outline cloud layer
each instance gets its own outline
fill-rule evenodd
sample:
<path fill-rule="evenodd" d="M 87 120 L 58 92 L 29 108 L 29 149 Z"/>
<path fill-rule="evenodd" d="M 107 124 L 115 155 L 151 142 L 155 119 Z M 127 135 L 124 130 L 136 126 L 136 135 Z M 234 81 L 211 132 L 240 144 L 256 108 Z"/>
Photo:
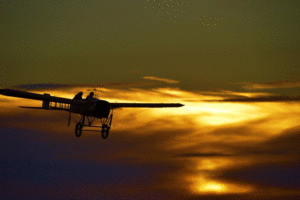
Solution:
<path fill-rule="evenodd" d="M 300 81 L 278 81 L 276 82 L 268 82 L 262 83 L 248 82 L 230 83 L 233 84 L 242 85 L 242 88 L 249 90 L 254 90 L 269 89 L 286 88 L 291 88 L 300 87 Z"/>
<path fill-rule="evenodd" d="M 152 76 L 146 76 L 144 77 L 143 78 L 143 79 L 150 80 L 158 81 L 168 83 L 170 84 L 179 83 L 179 81 L 170 79 L 163 78 L 159 78 Z"/>
<path fill-rule="evenodd" d="M 162 102 L 183 103 L 186 107 L 166 109 L 122 109 L 114 111 L 113 125 L 108 140 L 102 140 L 100 134 L 85 131 L 80 138 L 75 138 L 74 127 L 80 116 L 73 115 L 71 127 L 67 127 L 68 113 L 61 111 L 27 110 L 18 108 L 17 106 L 29 106 L 42 104 L 41 102 L 0 96 L 1 104 L 0 126 L 3 136 L 1 143 L 3 150 L 0 156 L 3 164 L 2 173 L 6 184 L 5 196 L 18 198 L 18 194 L 27 195 L 39 198 L 49 197 L 58 198 L 70 197 L 75 199 L 86 198 L 97 199 L 107 197 L 121 199 L 135 198 L 166 199 L 197 199 L 202 197 L 209 199 L 239 198 L 252 199 L 262 198 L 269 199 L 278 199 L 299 196 L 299 144 L 299 136 L 300 104 L 296 101 L 292 103 L 277 102 L 256 104 L 240 102 L 205 102 L 205 100 L 231 95 L 245 96 L 241 93 L 220 92 L 211 96 L 207 93 L 185 91 L 179 89 L 166 87 L 147 89 L 135 88 L 125 89 L 107 89 L 101 94 L 101 98 L 114 102 Z M 44 90 L 39 92 L 59 96 L 72 98 L 81 87 L 70 90 Z M 248 96 L 256 96 L 254 92 Z"/>

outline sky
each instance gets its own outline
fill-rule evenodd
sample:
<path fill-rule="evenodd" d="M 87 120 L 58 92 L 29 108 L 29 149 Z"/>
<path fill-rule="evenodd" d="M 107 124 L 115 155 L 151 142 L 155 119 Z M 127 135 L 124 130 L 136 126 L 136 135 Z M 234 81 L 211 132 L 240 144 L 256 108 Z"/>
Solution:
<path fill-rule="evenodd" d="M 28 1 L 0 0 L 0 88 L 10 88 L 68 98 L 73 98 L 77 92 L 83 91 L 85 96 L 96 87 L 100 98 L 112 102 L 182 103 L 185 107 L 162 109 L 116 109 L 109 138 L 104 141 L 98 133 L 83 132 L 81 138 L 76 138 L 74 132 L 75 125 L 79 120 L 79 116 L 72 116 L 71 126 L 67 127 L 68 113 L 61 111 L 51 111 L 22 109 L 17 106 L 41 106 L 41 102 L 0 96 L 1 162 L 1 187 L 5 197 L 17 199 L 27 196 L 37 199 L 100 199 L 242 199 L 287 199 L 299 197 L 299 173 L 300 159 L 299 155 L 300 111 L 299 96 L 300 88 L 299 73 L 300 69 L 299 50 L 299 0 L 202 0 L 188 1 L 136 0 L 124 1 L 110 0 Z"/>

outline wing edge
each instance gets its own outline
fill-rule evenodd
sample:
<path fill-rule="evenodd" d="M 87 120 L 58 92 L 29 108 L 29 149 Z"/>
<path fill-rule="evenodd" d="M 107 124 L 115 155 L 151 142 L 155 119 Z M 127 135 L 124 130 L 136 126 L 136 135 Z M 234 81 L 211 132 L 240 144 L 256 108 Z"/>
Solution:
<path fill-rule="evenodd" d="M 183 104 L 179 103 L 110 103 L 111 108 L 176 108 L 184 106 Z"/>

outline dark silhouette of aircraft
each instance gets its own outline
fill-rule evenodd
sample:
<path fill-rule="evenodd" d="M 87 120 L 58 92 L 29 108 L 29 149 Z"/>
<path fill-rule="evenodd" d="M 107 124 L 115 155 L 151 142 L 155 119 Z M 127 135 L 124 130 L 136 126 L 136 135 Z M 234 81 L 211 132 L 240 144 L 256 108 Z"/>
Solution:
<path fill-rule="evenodd" d="M 99 99 L 93 97 L 93 92 L 91 92 L 87 99 L 82 99 L 82 92 L 75 95 L 74 99 L 63 98 L 59 97 L 52 96 L 46 93 L 42 94 L 33 93 L 10 89 L 0 89 L 0 94 L 8 96 L 38 100 L 42 100 L 42 107 L 28 107 L 18 106 L 24 108 L 35 109 L 58 110 L 68 111 L 69 115 L 68 126 L 70 125 L 71 113 L 80 114 L 82 119 L 76 124 L 75 131 L 75 135 L 80 138 L 84 127 L 97 127 L 101 128 L 101 134 L 103 139 L 106 139 L 108 137 L 112 122 L 113 114 L 113 109 L 118 108 L 130 107 L 131 108 L 156 108 L 177 107 L 181 107 L 185 105 L 178 103 L 111 103 L 107 101 Z M 91 126 L 96 118 L 99 118 L 101 122 L 101 126 Z M 95 130 L 83 130 L 85 131 L 93 131 Z"/>

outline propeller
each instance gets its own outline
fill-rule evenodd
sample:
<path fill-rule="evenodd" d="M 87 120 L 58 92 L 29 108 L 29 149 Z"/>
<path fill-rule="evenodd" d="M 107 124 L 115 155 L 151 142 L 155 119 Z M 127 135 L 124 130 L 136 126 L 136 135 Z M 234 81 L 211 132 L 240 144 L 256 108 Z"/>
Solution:
<path fill-rule="evenodd" d="M 89 92 L 94 92 L 94 96 L 95 98 L 99 98 L 99 96 L 98 91 L 105 92 L 103 90 L 99 90 L 96 88 L 95 88 L 92 90 L 88 89 L 90 90 L 85 90 Z M 104 88 L 103 85 L 102 88 Z"/>

